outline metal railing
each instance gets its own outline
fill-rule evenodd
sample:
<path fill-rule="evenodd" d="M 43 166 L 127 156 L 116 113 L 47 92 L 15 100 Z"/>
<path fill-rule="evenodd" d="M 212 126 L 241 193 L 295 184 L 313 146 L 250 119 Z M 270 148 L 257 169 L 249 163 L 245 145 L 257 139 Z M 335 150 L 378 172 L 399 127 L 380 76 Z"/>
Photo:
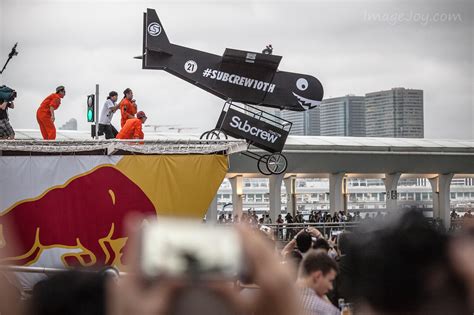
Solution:
<path fill-rule="evenodd" d="M 0 272 L 11 272 L 30 273 L 43 274 L 48 275 L 52 275 L 74 270 L 82 272 L 104 272 L 105 268 L 99 270 L 83 268 L 82 269 L 60 268 L 42 267 L 28 266 L 6 265 L 0 265 Z M 119 276 L 126 276 L 130 274 L 126 272 L 122 272 L 117 270 Z"/>
<path fill-rule="evenodd" d="M 317 229 L 327 238 L 328 238 L 334 235 L 333 232 L 350 231 L 357 227 L 362 223 L 359 222 L 352 221 L 348 222 L 322 222 L 312 223 L 308 222 L 302 223 L 294 223 L 272 224 L 262 224 L 272 228 L 275 235 L 275 239 L 282 241 L 289 241 L 302 229 L 310 227 L 313 227 Z"/>
<path fill-rule="evenodd" d="M 264 225 L 272 228 L 275 236 L 275 239 L 281 241 L 289 241 L 302 229 L 309 227 L 317 228 L 326 238 L 330 238 L 332 236 L 345 231 L 351 231 L 353 230 L 365 222 L 366 221 L 349 221 L 347 222 L 321 222 L 313 223 L 307 222 L 303 223 L 263 224 Z M 464 220 L 462 219 L 455 219 L 450 221 L 450 227 L 447 232 L 454 232 L 462 228 Z M 446 231 L 443 227 L 442 220 L 427 219 L 436 229 Z"/>
<path fill-rule="evenodd" d="M 107 151 L 107 154 L 112 154 L 117 151 L 121 151 L 146 154 L 209 154 L 219 152 L 226 152 L 227 154 L 236 153 L 246 150 L 247 146 L 246 142 L 242 140 L 210 140 L 188 139 L 171 139 L 149 140 L 120 140 L 114 139 L 112 140 L 58 140 L 54 141 L 42 140 L 0 140 L 0 151 L 18 151 L 48 153 L 58 153 L 87 152 L 101 150 Z"/>

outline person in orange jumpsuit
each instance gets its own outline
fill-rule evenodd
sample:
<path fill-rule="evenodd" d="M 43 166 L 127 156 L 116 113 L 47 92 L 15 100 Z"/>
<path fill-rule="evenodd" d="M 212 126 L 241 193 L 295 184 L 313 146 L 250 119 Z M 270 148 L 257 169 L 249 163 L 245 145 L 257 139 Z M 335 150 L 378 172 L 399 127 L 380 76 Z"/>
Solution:
<path fill-rule="evenodd" d="M 118 134 L 116 138 L 119 139 L 142 139 L 144 138 L 144 134 L 142 130 L 142 124 L 146 122 L 147 117 L 143 111 L 139 111 L 137 114 L 137 118 L 132 118 L 127 120 L 125 124 Z"/>
<path fill-rule="evenodd" d="M 121 127 L 123 128 L 125 124 L 128 119 L 135 118 L 135 114 L 137 113 L 137 106 L 134 99 L 133 98 L 133 91 L 129 88 L 128 88 L 123 91 L 124 96 L 119 105 L 121 114 Z"/>
<path fill-rule="evenodd" d="M 44 140 L 56 140 L 56 129 L 54 124 L 55 118 L 54 111 L 58 109 L 61 103 L 61 99 L 65 96 L 66 92 L 64 86 L 60 86 L 56 88 L 56 93 L 54 93 L 45 98 L 38 109 L 36 114 L 41 133 Z"/>

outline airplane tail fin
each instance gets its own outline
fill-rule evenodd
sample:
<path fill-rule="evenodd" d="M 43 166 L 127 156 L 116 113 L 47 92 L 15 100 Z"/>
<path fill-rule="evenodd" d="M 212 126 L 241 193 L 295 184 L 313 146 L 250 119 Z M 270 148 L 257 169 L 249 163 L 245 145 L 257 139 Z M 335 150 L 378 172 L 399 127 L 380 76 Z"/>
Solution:
<path fill-rule="evenodd" d="M 144 36 L 144 51 L 149 50 L 170 54 L 170 43 L 162 24 L 159 19 L 158 15 L 154 9 L 150 9 L 148 8 L 144 18 L 144 30 L 143 28 Z"/>

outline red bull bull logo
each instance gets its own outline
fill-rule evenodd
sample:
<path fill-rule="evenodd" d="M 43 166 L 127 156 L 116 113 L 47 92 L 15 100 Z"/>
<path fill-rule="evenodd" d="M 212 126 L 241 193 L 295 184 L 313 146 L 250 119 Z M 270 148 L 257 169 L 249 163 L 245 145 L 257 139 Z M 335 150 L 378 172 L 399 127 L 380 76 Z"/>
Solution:
<path fill-rule="evenodd" d="M 4 212 L 0 217 L 0 248 L 8 251 L 9 258 L 4 259 L 9 263 L 20 265 L 28 265 L 36 262 L 44 250 L 50 248 L 73 248 L 82 250 L 64 254 L 61 259 L 65 265 L 99 266 L 104 265 L 120 265 L 127 238 L 124 228 L 125 217 L 132 212 L 137 212 L 147 216 L 156 215 L 155 207 L 139 186 L 114 167 L 108 166 L 102 166 L 71 180 L 64 185 L 52 188 L 38 198 L 19 203 Z M 10 234 L 15 234 L 17 246 L 11 248 L 12 242 L 7 238 Z"/>

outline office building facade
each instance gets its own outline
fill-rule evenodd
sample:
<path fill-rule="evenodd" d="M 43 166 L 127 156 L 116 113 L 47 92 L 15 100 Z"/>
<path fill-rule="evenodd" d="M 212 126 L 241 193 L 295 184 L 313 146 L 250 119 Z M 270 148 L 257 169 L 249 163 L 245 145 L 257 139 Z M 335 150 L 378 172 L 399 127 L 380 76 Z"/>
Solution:
<path fill-rule="evenodd" d="M 362 96 L 347 95 L 347 96 L 328 99 L 322 101 L 320 109 L 320 136 L 348 136 L 365 137 L 365 98 Z"/>
<path fill-rule="evenodd" d="M 424 138 L 423 99 L 423 90 L 399 88 L 394 88 L 390 90 L 370 93 L 365 95 L 365 106 L 366 136 L 370 137 L 415 138 Z"/>
<path fill-rule="evenodd" d="M 292 128 L 290 135 L 299 135 L 320 136 L 320 107 L 316 107 L 306 111 L 298 112 L 294 111 L 282 110 L 277 113 L 278 116 L 293 123 Z"/>

